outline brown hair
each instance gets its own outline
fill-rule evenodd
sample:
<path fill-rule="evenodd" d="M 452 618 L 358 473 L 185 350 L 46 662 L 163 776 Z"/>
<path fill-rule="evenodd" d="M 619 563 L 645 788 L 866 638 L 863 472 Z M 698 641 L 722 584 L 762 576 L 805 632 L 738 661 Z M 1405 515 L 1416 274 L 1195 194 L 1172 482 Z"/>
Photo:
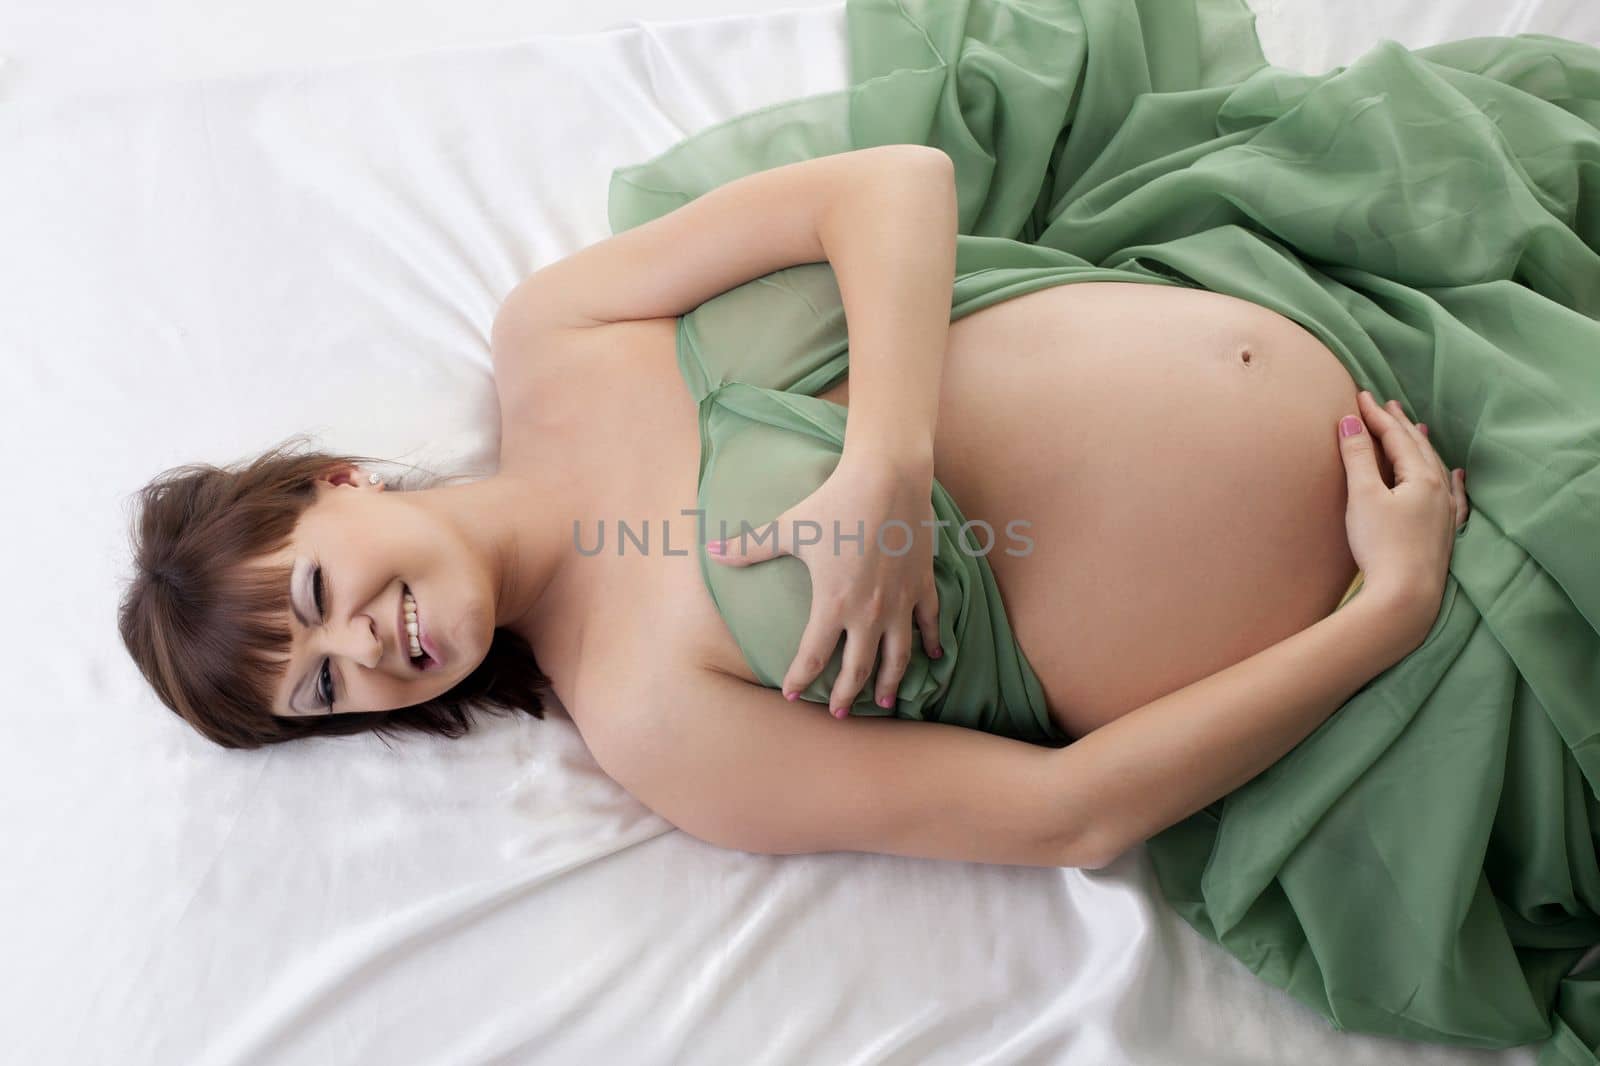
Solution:
<path fill-rule="evenodd" d="M 287 625 L 289 568 L 254 565 L 287 544 L 302 513 L 314 499 L 314 480 L 340 467 L 374 460 L 315 451 L 294 453 L 292 438 L 232 468 L 196 463 L 167 470 L 140 490 L 132 535 L 135 572 L 119 606 L 118 627 L 127 650 L 162 702 L 206 737 L 225 747 L 247 749 L 307 736 L 412 730 L 457 737 L 470 730 L 468 706 L 476 702 L 498 711 L 522 711 L 543 719 L 541 691 L 550 685 L 524 639 L 508 630 L 496 629 L 486 659 L 453 689 L 423 704 L 391 711 L 288 718 L 272 714 L 273 694 L 286 673 L 291 634 Z"/>

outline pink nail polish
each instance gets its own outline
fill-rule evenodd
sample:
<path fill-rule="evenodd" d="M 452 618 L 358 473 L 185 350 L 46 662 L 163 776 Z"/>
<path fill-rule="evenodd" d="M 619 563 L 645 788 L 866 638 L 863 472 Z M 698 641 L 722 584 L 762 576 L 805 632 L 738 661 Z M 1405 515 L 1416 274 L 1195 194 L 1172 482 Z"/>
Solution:
<path fill-rule="evenodd" d="M 1361 432 L 1362 427 L 1362 423 L 1361 419 L 1355 416 L 1345 416 L 1341 421 L 1339 427 L 1341 436 L 1348 437 Z"/>
<path fill-rule="evenodd" d="M 798 693 L 794 692 L 783 693 L 787 701 L 793 702 L 797 699 Z"/>
<path fill-rule="evenodd" d="M 844 707 L 833 709 L 831 712 L 835 717 L 841 720 L 845 719 L 848 715 L 848 708 Z"/>
<path fill-rule="evenodd" d="M 887 709 L 891 708 L 893 704 L 893 700 L 888 697 L 883 697 L 877 701 L 879 706 Z"/>
<path fill-rule="evenodd" d="M 942 647 L 936 647 L 930 654 L 930 658 L 937 659 L 941 658 L 943 653 Z"/>
<path fill-rule="evenodd" d="M 710 553 L 716 555 L 724 555 L 724 542 L 720 540 L 706 542 L 706 550 Z"/>

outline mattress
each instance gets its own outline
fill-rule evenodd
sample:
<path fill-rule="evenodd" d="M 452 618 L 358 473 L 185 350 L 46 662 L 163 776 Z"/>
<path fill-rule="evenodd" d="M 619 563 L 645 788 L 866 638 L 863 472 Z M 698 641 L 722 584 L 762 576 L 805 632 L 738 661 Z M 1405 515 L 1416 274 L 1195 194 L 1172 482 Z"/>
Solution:
<path fill-rule="evenodd" d="M 752 108 L 846 84 L 843 5 L 815 5 L 669 22 L 629 20 L 577 34 L 526 34 L 530 16 L 476 1 L 454 5 L 478 27 L 519 19 L 503 39 L 335 56 L 304 43 L 328 6 L 280 9 L 276 53 L 258 50 L 231 72 L 204 66 L 228 25 L 213 9 L 168 13 L 175 43 L 161 67 L 84 76 L 125 10 L 55 7 L 48 26 L 30 25 L 0 73 L 0 349 L 13 380 L 0 429 L 14 461 L 5 642 L 14 666 L 0 755 L 0 831 L 13 849 L 0 888 L 0 1021 L 6 1062 L 161 1064 L 727 1062 L 1214 1064 L 1532 1063 L 1530 1049 L 1473 1052 L 1339 1032 L 1197 935 L 1163 904 L 1142 848 L 1102 870 L 1002 867 L 847 853 L 775 857 L 716 849 L 672 828 L 605 776 L 559 707 L 544 720 L 486 717 L 463 739 L 346 737 L 245 753 L 214 748 L 160 706 L 121 647 L 115 628 L 133 491 L 176 463 L 236 461 L 297 432 L 323 447 L 392 459 L 391 477 L 493 471 L 499 428 L 487 338 L 499 301 L 531 270 L 604 237 L 610 171 L 653 156 L 688 133 Z M 1313 73 L 1348 62 L 1385 37 L 1413 46 L 1464 36 L 1535 31 L 1600 43 L 1600 12 L 1571 2 L 1252 0 L 1269 60 Z M 430 40 L 423 3 L 394 8 L 408 41 Z"/>

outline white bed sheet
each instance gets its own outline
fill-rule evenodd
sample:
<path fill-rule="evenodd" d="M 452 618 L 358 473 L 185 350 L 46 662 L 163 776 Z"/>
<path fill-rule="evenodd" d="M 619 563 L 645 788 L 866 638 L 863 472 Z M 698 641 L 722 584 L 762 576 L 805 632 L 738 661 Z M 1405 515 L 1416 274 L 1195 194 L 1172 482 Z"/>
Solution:
<path fill-rule="evenodd" d="M 463 740 L 342 738 L 243 754 L 212 748 L 155 702 L 119 645 L 112 615 L 125 572 L 129 494 L 162 467 L 193 460 L 230 461 L 303 429 L 328 448 L 386 456 L 445 472 L 492 470 L 498 429 L 486 339 L 499 299 L 531 269 L 604 236 L 608 174 L 738 111 L 845 84 L 842 5 L 337 63 L 284 63 L 243 77 L 0 97 L 0 334 L 11 386 L 0 425 L 13 476 L 3 641 L 14 669 L 0 752 L 0 827 L 10 851 L 0 891 L 0 1058 L 9 1063 L 236 1064 L 600 1062 L 1250 1064 L 1532 1063 L 1532 1051 L 1474 1052 L 1340 1033 L 1195 934 L 1161 902 L 1142 848 L 1103 871 L 1039 870 L 845 854 L 769 858 L 715 849 L 671 828 L 607 779 L 559 710 L 543 721 L 486 718 Z M 1255 1 L 1269 59 L 1313 72 L 1349 61 L 1383 36 L 1415 45 L 1462 36 L 1535 30 L 1600 43 L 1596 12 L 1565 0 L 1493 4 Z"/>

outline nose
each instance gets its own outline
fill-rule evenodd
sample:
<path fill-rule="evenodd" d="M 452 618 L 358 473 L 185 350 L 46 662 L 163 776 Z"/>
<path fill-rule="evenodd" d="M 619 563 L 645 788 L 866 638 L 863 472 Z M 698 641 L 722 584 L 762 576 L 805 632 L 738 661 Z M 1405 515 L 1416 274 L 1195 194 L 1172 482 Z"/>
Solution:
<path fill-rule="evenodd" d="M 375 669 L 382 658 L 383 646 L 372 619 L 364 614 L 352 618 L 347 626 L 343 627 L 333 641 L 332 653 L 351 660 L 368 669 Z"/>

